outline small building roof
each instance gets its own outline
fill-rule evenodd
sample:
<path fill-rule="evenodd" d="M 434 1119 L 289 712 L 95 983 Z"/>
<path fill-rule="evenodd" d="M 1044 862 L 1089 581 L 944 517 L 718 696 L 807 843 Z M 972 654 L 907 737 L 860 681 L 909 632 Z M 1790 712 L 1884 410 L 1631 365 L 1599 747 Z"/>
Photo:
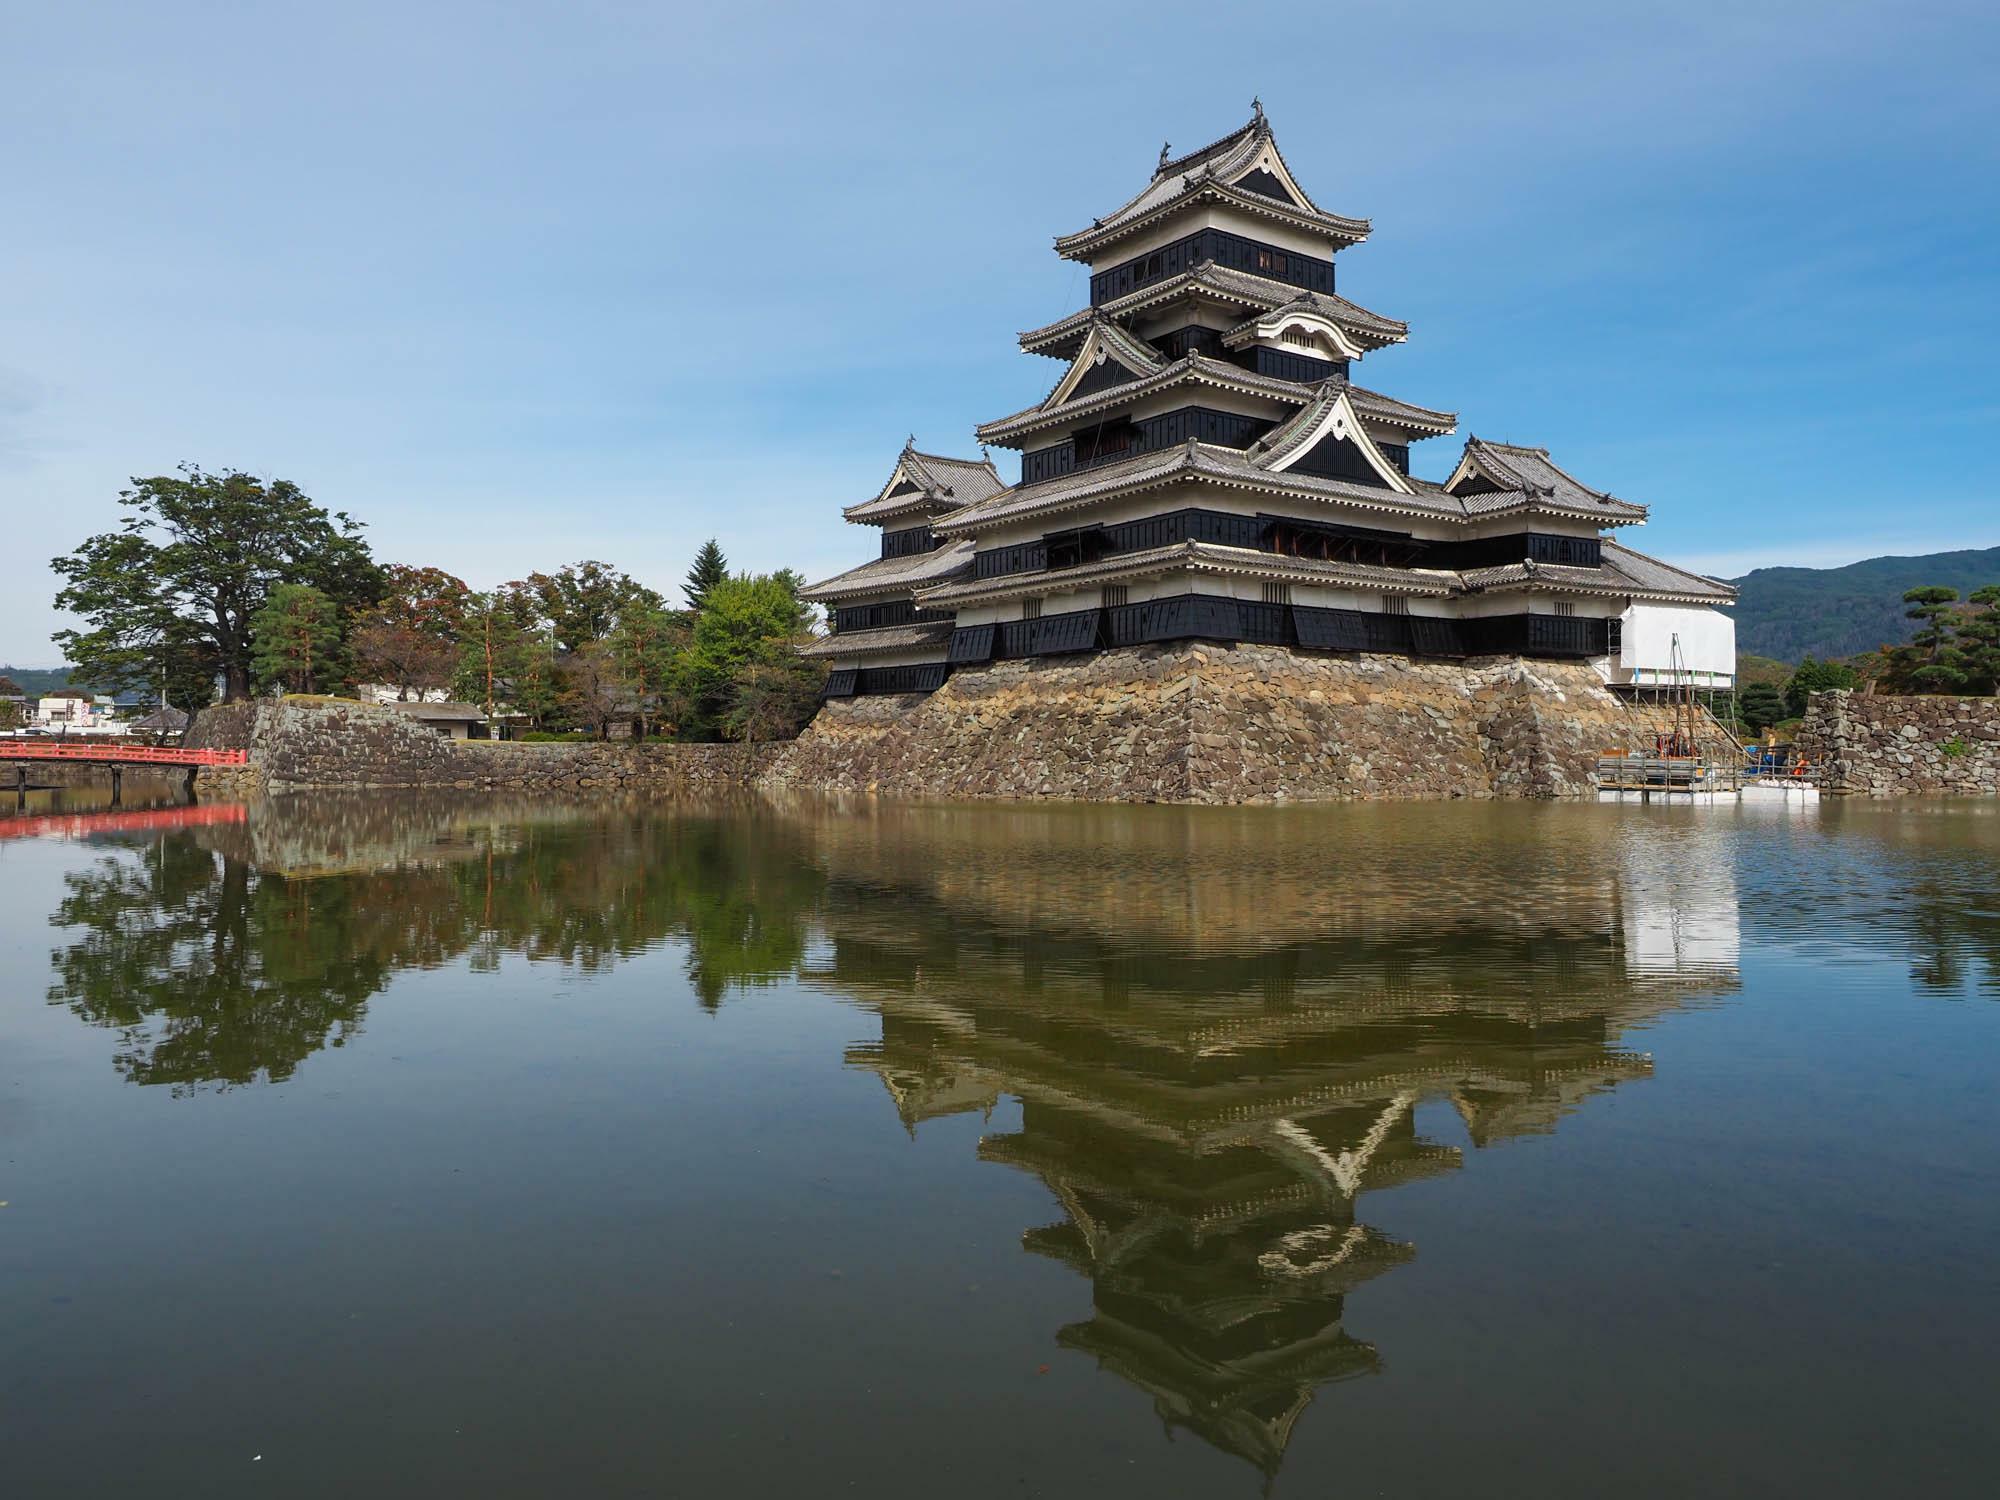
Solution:
<path fill-rule="evenodd" d="M 921 622 L 867 630 L 837 632 L 816 638 L 799 649 L 799 656 L 817 659 L 885 654 L 948 644 L 953 628 L 953 621 L 947 620 Z"/>
<path fill-rule="evenodd" d="M 132 722 L 131 726 L 134 730 L 167 733 L 178 733 L 185 729 L 190 721 L 190 716 L 184 711 L 169 705 L 165 705 Z"/>
<path fill-rule="evenodd" d="M 1104 249 L 1179 211 L 1201 203 L 1226 202 L 1246 212 L 1348 244 L 1360 243 L 1371 231 L 1367 220 L 1326 213 L 1313 203 L 1289 172 L 1260 104 L 1255 104 L 1250 122 L 1197 150 L 1174 158 L 1163 152 L 1147 185 L 1130 200 L 1081 231 L 1056 238 L 1056 251 L 1065 258 L 1092 260 Z"/>
<path fill-rule="evenodd" d="M 1681 569 L 1607 539 L 1602 542 L 1602 565 L 1595 568 L 1537 563 L 1526 561 L 1466 570 L 1460 575 L 1468 592 L 1542 592 L 1600 594 L 1725 605 L 1736 600 L 1736 590 L 1724 582 Z"/>
<path fill-rule="evenodd" d="M 817 603 L 877 594 L 891 594 L 943 581 L 971 568 L 975 543 L 960 540 L 927 553 L 876 559 L 800 590 L 800 597 Z"/>
<path fill-rule="evenodd" d="M 1005 487 L 989 458 L 971 460 L 918 452 L 913 437 L 900 454 L 890 477 L 874 499 L 844 509 L 844 518 L 856 523 L 882 525 L 905 518 L 912 524 L 919 524 L 925 515 L 938 513 L 979 500 Z"/>
<path fill-rule="evenodd" d="M 422 720 L 439 722 L 484 721 L 488 716 L 483 706 L 461 701 L 446 702 L 407 702 L 391 703 L 384 706 Z"/>
<path fill-rule="evenodd" d="M 1548 449 L 1497 443 L 1468 436 L 1461 461 L 1444 487 L 1465 502 L 1467 515 L 1487 516 L 1517 508 L 1553 510 L 1614 524 L 1646 519 L 1647 507 L 1589 488 L 1552 462 Z"/>

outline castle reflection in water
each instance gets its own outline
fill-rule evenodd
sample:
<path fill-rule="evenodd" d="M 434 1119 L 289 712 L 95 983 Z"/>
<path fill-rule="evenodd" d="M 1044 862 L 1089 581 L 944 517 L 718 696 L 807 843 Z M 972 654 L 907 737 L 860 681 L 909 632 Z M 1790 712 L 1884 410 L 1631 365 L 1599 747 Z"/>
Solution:
<path fill-rule="evenodd" d="M 1302 1412 L 1324 1384 L 1375 1370 L 1377 1349 L 1343 1330 L 1345 1295 L 1417 1253 L 1367 1224 L 1366 1197 L 1465 1167 L 1463 1149 L 1425 1138 L 1419 1112 L 1447 1105 L 1475 1148 L 1555 1127 L 1579 1102 L 1652 1073 L 1625 1033 L 1673 1008 L 1736 986 L 1738 899 L 1731 872 L 1667 830 L 1600 840 L 1532 809 L 1400 808 L 1269 810 L 747 807 L 727 813 L 323 802 L 133 839 L 73 873 L 60 911 L 51 999 L 122 1033 L 117 1063 L 133 1080 L 193 1092 L 287 1078 L 318 1049 L 363 1039 L 366 1006 L 400 970 L 459 962 L 490 968 L 507 952 L 597 971 L 677 941 L 697 1000 L 713 1007 L 741 988 L 796 983 L 878 1016 L 879 1036 L 852 1046 L 845 1062 L 879 1076 L 903 1128 L 1017 1099 L 1020 1126 L 983 1135 L 979 1156 L 1045 1183 L 1054 1209 L 1021 1243 L 1089 1280 L 1090 1310 L 1056 1335 L 1150 1397 L 1159 1418 L 1275 1474 Z"/>

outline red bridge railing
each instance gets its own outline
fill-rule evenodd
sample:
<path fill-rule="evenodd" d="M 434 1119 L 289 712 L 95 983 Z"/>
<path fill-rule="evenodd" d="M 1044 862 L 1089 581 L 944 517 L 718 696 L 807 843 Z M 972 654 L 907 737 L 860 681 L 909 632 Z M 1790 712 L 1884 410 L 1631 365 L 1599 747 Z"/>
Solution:
<path fill-rule="evenodd" d="M 239 765 L 247 763 L 248 751 L 241 749 L 189 749 L 101 744 L 40 743 L 31 741 L 0 741 L 0 760 L 56 760 L 107 763 L 201 766 Z"/>

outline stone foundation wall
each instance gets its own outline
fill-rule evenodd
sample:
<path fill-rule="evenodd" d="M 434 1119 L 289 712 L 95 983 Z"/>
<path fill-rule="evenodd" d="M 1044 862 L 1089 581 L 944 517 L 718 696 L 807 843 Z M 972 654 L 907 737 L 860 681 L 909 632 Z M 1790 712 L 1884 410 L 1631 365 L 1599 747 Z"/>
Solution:
<path fill-rule="evenodd" d="M 199 714 L 186 742 L 192 747 L 249 749 L 247 766 L 204 768 L 197 785 L 205 796 L 235 796 L 309 788 L 507 790 L 550 792 L 603 790 L 652 793 L 702 792 L 748 786 L 777 756 L 784 746 L 602 743 L 530 743 L 450 740 L 393 709 L 338 699 L 301 697 L 222 705 Z"/>
<path fill-rule="evenodd" d="M 1876 796 L 2000 794 L 2000 698 L 1862 696 L 1844 690 L 1813 694 L 1795 743 L 1818 768 L 1823 793 Z"/>
<path fill-rule="evenodd" d="M 1277 647 L 1200 645 L 1132 648 L 1067 661 L 1007 662 L 955 674 L 930 697 L 830 702 L 763 779 L 767 787 L 859 792 L 911 798 L 1047 798 L 1225 803 L 1355 798 L 1558 797 L 1587 795 L 1600 751 L 1643 744 L 1672 725 L 1670 709 L 1622 701 L 1584 664 L 1495 659 L 1462 663 L 1416 662 L 1397 657 L 1308 655 Z"/>

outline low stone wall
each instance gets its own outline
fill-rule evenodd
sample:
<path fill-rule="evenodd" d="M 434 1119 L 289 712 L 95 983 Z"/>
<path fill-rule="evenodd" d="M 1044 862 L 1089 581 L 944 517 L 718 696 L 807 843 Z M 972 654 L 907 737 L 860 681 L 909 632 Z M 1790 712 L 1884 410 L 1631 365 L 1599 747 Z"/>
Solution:
<path fill-rule="evenodd" d="M 764 778 L 767 787 L 862 792 L 913 798 L 1046 798 L 1224 803 L 1355 798 L 1558 797 L 1587 795 L 1600 751 L 1643 744 L 1672 724 L 1669 709 L 1622 701 L 1584 664 L 1488 659 L 1467 663 L 1418 662 L 1387 656 L 1317 656 L 1275 647 L 1199 645 L 1124 649 L 1070 661 L 1006 662 L 957 674 L 925 698 L 870 698 L 830 702 Z"/>
<path fill-rule="evenodd" d="M 1842 690 L 1813 694 L 1794 743 L 1818 769 L 1823 793 L 1877 796 L 2000 794 L 2000 698 L 1865 696 Z"/>
<path fill-rule="evenodd" d="M 199 714 L 186 742 L 196 748 L 247 748 L 247 766 L 205 768 L 197 785 L 209 797 L 314 788 L 661 792 L 704 792 L 748 786 L 774 761 L 784 746 L 602 743 L 531 743 L 449 740 L 394 709 L 331 698 L 288 698 L 218 706 Z"/>

